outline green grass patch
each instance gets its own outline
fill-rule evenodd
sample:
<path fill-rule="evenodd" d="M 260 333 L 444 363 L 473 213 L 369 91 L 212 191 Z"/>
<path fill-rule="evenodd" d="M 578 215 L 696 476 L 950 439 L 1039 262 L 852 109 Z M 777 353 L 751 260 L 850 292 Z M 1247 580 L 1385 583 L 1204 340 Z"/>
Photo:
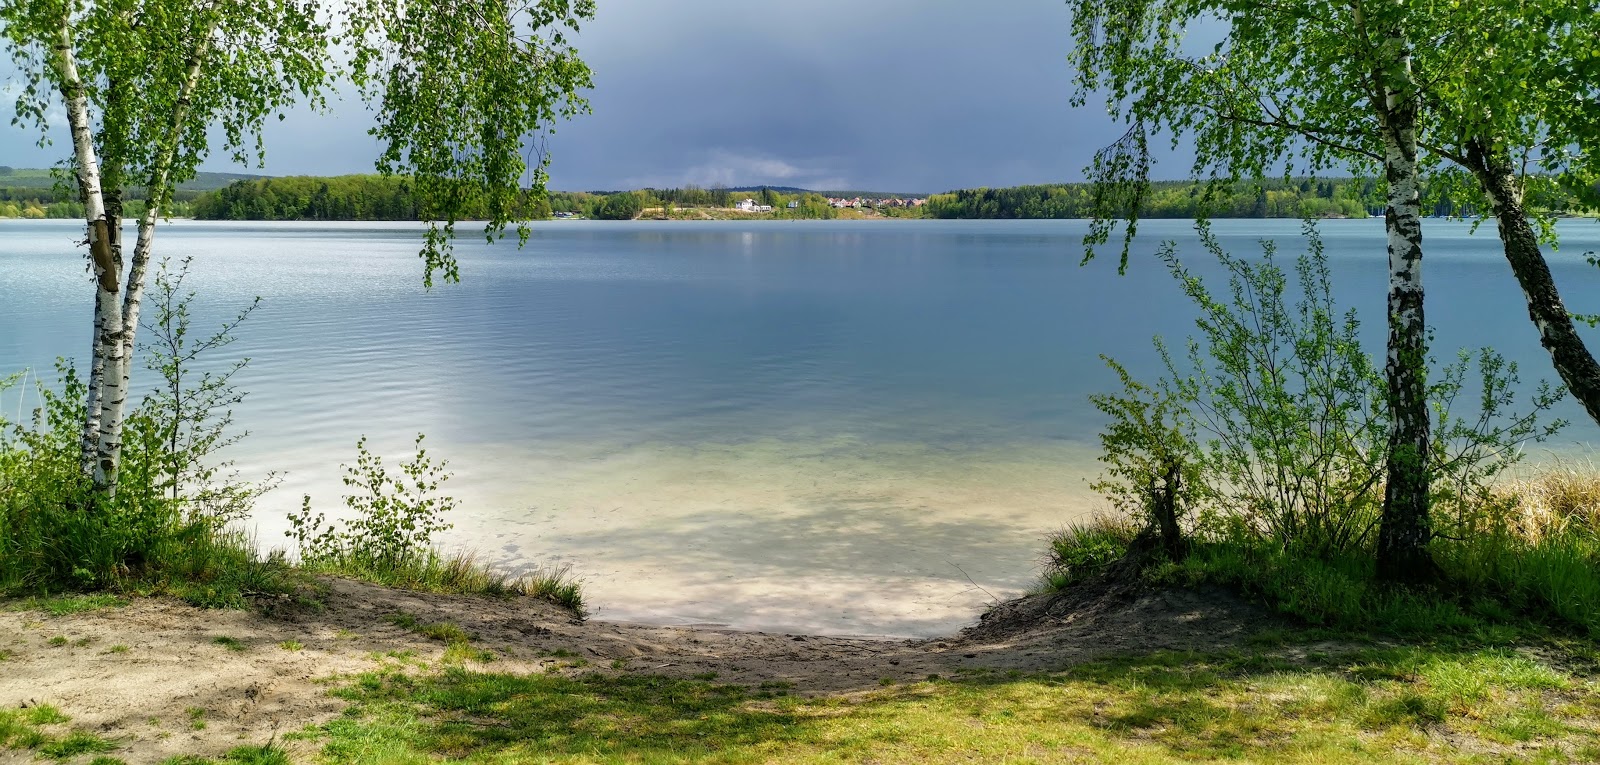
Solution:
<path fill-rule="evenodd" d="M 284 750 L 272 743 L 260 746 L 243 746 L 235 748 L 219 759 L 211 759 L 191 755 L 170 758 L 163 761 L 161 765 L 290 765 L 290 759 Z"/>
<path fill-rule="evenodd" d="M 1087 522 L 1068 526 L 1052 536 L 1045 571 L 1042 576 L 1041 586 L 1044 591 L 1060 590 L 1084 581 L 1098 573 L 1122 556 L 1138 531 L 1134 525 L 1111 516 L 1099 516 Z"/>
<path fill-rule="evenodd" d="M 119 745 L 115 742 L 85 731 L 64 729 L 71 719 L 51 705 L 37 705 L 26 708 L 0 710 L 0 750 L 31 751 L 36 757 L 66 761 L 88 754 L 97 754 L 115 750 Z"/>
<path fill-rule="evenodd" d="M 745 763 L 750 762 L 1084 762 L 1157 763 L 1226 760 L 1321 763 L 1507 761 L 1582 762 L 1600 743 L 1589 722 L 1600 705 L 1595 683 L 1507 648 L 1345 648 L 1307 660 L 1289 652 L 1165 653 L 1097 662 L 1051 674 L 972 673 L 969 677 L 892 685 L 847 697 L 801 698 L 770 693 L 789 684 L 774 681 L 758 689 L 641 675 L 510 675 L 447 667 L 424 675 L 393 668 L 361 675 L 334 692 L 352 703 L 347 715 L 300 735 L 320 743 L 325 760 L 334 763 L 423 762 Z"/>
<path fill-rule="evenodd" d="M 5 606 L 6 610 L 23 611 L 41 611 L 54 616 L 63 616 L 92 611 L 125 606 L 129 602 L 124 598 L 107 594 L 78 594 L 68 595 L 40 596 L 23 598 L 10 601 Z"/>
<path fill-rule="evenodd" d="M 1148 583 L 1157 587 L 1223 585 L 1305 624 L 1346 634 L 1378 635 L 1414 639 L 1444 634 L 1476 640 L 1538 639 L 1550 634 L 1578 634 L 1600 639 L 1600 532 L 1575 527 L 1536 539 L 1490 534 L 1435 542 L 1434 554 L 1444 576 L 1434 588 L 1395 589 L 1377 582 L 1372 552 L 1362 547 L 1345 553 L 1316 554 L 1264 540 L 1235 539 L 1191 542 L 1188 556 L 1180 562 L 1158 562 L 1143 572 Z M 1040 588 L 1044 591 L 1064 591 L 1082 582 L 1121 554 L 1132 537 L 1114 524 L 1070 528 L 1054 536 Z"/>
<path fill-rule="evenodd" d="M 452 644 L 470 642 L 474 637 L 459 626 L 448 622 L 422 623 L 413 616 L 403 612 L 401 612 L 389 617 L 392 624 L 432 639 Z"/>
<path fill-rule="evenodd" d="M 308 572 L 349 578 L 397 588 L 446 594 L 490 595 L 500 597 L 525 596 L 541 599 L 581 615 L 585 612 L 581 584 L 572 578 L 566 568 L 541 569 L 525 575 L 510 575 L 478 562 L 474 554 L 469 552 L 449 555 L 431 550 L 380 565 L 359 556 L 320 559 L 306 562 L 302 568 Z"/>
<path fill-rule="evenodd" d="M 236 652 L 243 652 L 248 650 L 248 646 L 242 641 L 236 638 L 229 636 L 216 636 L 211 640 L 215 644 Z"/>

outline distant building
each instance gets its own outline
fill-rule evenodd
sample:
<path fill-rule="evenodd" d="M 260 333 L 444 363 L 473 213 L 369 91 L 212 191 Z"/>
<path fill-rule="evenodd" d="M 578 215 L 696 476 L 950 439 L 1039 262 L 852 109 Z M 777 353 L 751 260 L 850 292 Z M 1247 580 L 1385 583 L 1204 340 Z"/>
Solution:
<path fill-rule="evenodd" d="M 763 205 L 759 204 L 753 199 L 748 198 L 741 201 L 735 205 L 735 209 L 744 212 L 773 212 L 773 207 L 769 205 Z"/>
<path fill-rule="evenodd" d="M 792 200 L 787 203 L 787 209 L 797 209 L 800 205 L 799 200 Z"/>

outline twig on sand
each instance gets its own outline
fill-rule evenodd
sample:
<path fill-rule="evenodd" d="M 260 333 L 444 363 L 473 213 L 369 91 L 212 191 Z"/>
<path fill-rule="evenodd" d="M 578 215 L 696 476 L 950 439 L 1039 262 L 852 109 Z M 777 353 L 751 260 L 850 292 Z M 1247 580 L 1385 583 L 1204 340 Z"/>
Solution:
<path fill-rule="evenodd" d="M 973 587 L 989 596 L 992 602 L 997 605 L 1001 602 L 999 598 L 985 588 L 980 585 L 960 566 L 952 561 L 946 561 L 961 573 Z"/>

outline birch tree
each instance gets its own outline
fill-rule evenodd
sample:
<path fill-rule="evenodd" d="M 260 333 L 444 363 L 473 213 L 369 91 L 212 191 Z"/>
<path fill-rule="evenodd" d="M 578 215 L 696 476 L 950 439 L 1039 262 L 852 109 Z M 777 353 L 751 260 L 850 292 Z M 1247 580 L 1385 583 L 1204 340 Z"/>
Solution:
<path fill-rule="evenodd" d="M 1443 175 L 1467 175 L 1463 197 L 1496 223 L 1508 263 L 1527 304 L 1539 340 L 1567 389 L 1600 424 L 1600 368 L 1566 307 L 1540 245 L 1557 242 L 1549 211 L 1529 207 L 1528 190 L 1541 186 L 1600 208 L 1600 54 L 1600 4 L 1589 2 L 1525 2 L 1518 0 L 1484 0 L 1451 7 L 1440 48 L 1441 70 L 1460 74 L 1443 77 L 1423 94 L 1437 127 L 1424 140 L 1424 148 L 1444 160 Z"/>
<path fill-rule="evenodd" d="M 470 205 L 490 211 L 486 236 L 496 238 L 515 222 L 521 239 L 526 239 L 525 194 L 542 192 L 549 157 L 537 148 L 558 120 L 587 108 L 580 92 L 592 82 L 568 37 L 596 11 L 591 0 L 0 0 L 0 32 L 22 81 L 13 121 L 37 126 L 48 143 L 51 113 L 63 109 L 73 151 L 62 163 L 84 204 L 87 254 L 94 292 L 92 346 L 82 432 L 83 470 L 99 494 L 116 491 L 132 354 L 146 275 L 162 214 L 176 187 L 216 150 L 239 163 L 263 161 L 262 126 L 296 103 L 323 109 L 329 90 L 348 81 L 372 108 L 377 122 L 371 133 L 382 142 L 379 171 L 412 176 L 428 225 L 421 253 L 425 283 L 459 277 L 450 249 L 457 220 Z M 138 188 L 147 198 L 131 253 L 123 240 L 124 200 Z"/>
<path fill-rule="evenodd" d="M 1072 12 L 1078 105 L 1103 92 L 1110 112 L 1130 126 L 1122 139 L 1095 156 L 1095 213 L 1086 258 L 1109 240 L 1119 218 L 1125 221 L 1123 264 L 1137 227 L 1137 210 L 1149 192 L 1151 138 L 1167 135 L 1173 145 L 1191 138 L 1197 151 L 1192 173 L 1217 189 L 1273 172 L 1313 174 L 1334 167 L 1382 174 L 1385 180 L 1388 263 L 1386 376 L 1390 422 L 1386 487 L 1378 541 L 1378 574 L 1391 581 L 1416 582 L 1431 578 L 1428 458 L 1431 431 L 1425 380 L 1426 334 L 1423 300 L 1419 133 L 1424 126 L 1421 94 L 1429 72 L 1418 64 L 1430 30 L 1416 24 L 1418 13 L 1407 0 L 1279 0 L 1268 3 L 1240 0 L 1067 0 Z M 1195 23 L 1226 33 L 1216 45 L 1203 49 L 1186 39 Z"/>

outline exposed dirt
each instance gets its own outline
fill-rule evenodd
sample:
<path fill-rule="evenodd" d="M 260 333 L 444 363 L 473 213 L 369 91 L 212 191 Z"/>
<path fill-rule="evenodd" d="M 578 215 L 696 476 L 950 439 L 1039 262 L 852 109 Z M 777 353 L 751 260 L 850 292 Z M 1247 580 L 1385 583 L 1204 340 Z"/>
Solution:
<path fill-rule="evenodd" d="M 0 649 L 11 653 L 0 665 L 0 709 L 48 702 L 82 725 L 123 742 L 117 755 L 130 762 L 153 762 L 178 754 L 213 755 L 330 719 L 345 705 L 328 694 L 328 678 L 373 669 L 376 654 L 406 650 L 429 662 L 438 660 L 446 646 L 391 621 L 402 612 L 420 623 L 449 622 L 474 635 L 473 645 L 498 655 L 485 670 L 535 673 L 556 662 L 571 671 L 636 672 L 685 677 L 715 673 L 718 682 L 741 684 L 786 681 L 803 694 L 848 693 L 877 688 L 883 679 L 912 681 L 974 668 L 1034 671 L 1057 669 L 1110 654 L 1170 649 L 1211 650 L 1233 646 L 1250 633 L 1275 622 L 1271 616 L 1223 591 L 1134 592 L 1115 588 L 1085 588 L 1065 596 L 1034 596 L 999 605 L 963 633 L 946 639 L 915 641 L 868 640 L 577 620 L 544 602 L 411 593 L 342 580 L 327 580 L 327 608 L 309 609 L 271 601 L 255 612 L 201 610 L 165 599 L 141 599 L 123 607 L 57 617 L 34 611 L 0 611 Z M 0 762 L 28 760 L 27 753 L 0 754 Z"/>

